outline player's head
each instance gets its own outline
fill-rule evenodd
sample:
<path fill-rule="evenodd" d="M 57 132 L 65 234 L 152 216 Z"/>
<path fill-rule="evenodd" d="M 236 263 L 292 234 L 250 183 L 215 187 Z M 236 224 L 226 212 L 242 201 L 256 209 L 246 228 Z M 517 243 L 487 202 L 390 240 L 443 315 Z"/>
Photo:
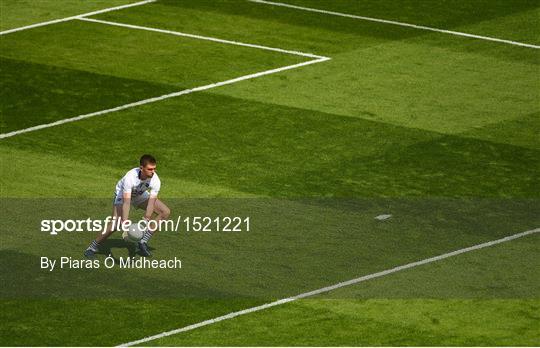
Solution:
<path fill-rule="evenodd" d="M 151 177 L 154 175 L 156 167 L 156 160 L 152 155 L 146 154 L 140 157 L 140 166 L 142 174 L 147 177 Z"/>

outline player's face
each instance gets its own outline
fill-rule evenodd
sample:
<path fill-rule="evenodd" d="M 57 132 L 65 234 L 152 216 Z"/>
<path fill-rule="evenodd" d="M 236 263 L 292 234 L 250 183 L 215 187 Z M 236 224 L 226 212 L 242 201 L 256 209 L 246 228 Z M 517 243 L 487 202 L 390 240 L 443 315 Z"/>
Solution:
<path fill-rule="evenodd" d="M 151 177 L 153 176 L 155 172 L 156 166 L 155 164 L 148 164 L 145 166 L 141 166 L 141 170 L 142 174 L 146 177 Z"/>

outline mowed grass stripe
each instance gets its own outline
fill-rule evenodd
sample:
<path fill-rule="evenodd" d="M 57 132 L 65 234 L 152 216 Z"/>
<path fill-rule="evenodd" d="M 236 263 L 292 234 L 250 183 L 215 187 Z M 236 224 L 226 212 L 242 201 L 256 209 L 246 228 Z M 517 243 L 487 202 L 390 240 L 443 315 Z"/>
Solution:
<path fill-rule="evenodd" d="M 513 41 L 505 39 L 497 38 L 462 32 L 454 31 L 446 29 L 435 28 L 416 24 L 401 22 L 385 19 L 369 17 L 354 15 L 354 14 L 331 11 L 317 8 L 299 6 L 288 3 L 267 1 L 263 0 L 249 0 L 249 1 L 260 4 L 282 7 L 298 10 L 342 17 L 368 21 L 372 22 L 411 28 L 435 32 L 450 35 L 465 37 L 473 39 L 496 42 L 498 43 L 535 49 L 539 49 L 540 46 L 522 42 Z"/>
<path fill-rule="evenodd" d="M 340 289 L 332 292 L 326 297 L 333 298 L 369 299 L 378 298 L 409 299 L 422 298 L 509 299 L 532 299 L 539 300 L 537 295 L 540 290 L 540 278 L 535 275 L 535 270 L 540 264 L 540 237 L 538 233 L 528 237 L 472 253 L 462 255 L 452 261 L 448 260 L 435 264 L 386 277 L 375 279 L 367 283 Z M 531 223 L 538 223 L 540 218 Z"/>
<path fill-rule="evenodd" d="M 390 41 L 415 40 L 424 44 L 458 52 L 474 52 L 481 55 L 513 61 L 522 61 L 538 64 L 538 52 L 533 49 L 517 49 L 513 46 L 444 35 L 413 29 L 311 13 L 299 13 L 295 10 L 279 9 L 243 1 L 201 2 L 187 2 L 161 1 L 150 5 L 118 13 L 102 14 L 99 18 L 182 31 L 194 32 L 205 35 L 219 35 L 223 32 L 231 39 L 277 45 L 291 49 L 305 50 L 327 55 L 371 46 Z M 538 11 L 530 3 L 512 4 L 511 8 L 507 8 L 507 4 L 486 4 L 486 11 L 479 12 L 466 10 L 471 5 L 461 1 L 457 1 L 432 19 L 433 8 L 427 11 L 421 3 L 407 3 L 409 15 L 405 21 L 415 17 L 410 13 L 418 9 L 421 23 L 430 23 L 434 20 L 444 27 L 502 36 L 513 34 L 515 39 L 540 43 L 536 30 L 530 30 L 538 27 L 537 16 Z M 392 14 L 397 18 L 405 11 L 394 3 L 384 4 L 364 2 L 359 10 L 383 18 Z M 327 4 L 328 7 L 339 6 L 333 2 Z M 356 3 L 343 3 L 355 7 Z M 312 6 L 321 6 L 321 2 L 318 2 Z"/>
<path fill-rule="evenodd" d="M 528 13 L 533 16 L 534 11 L 539 10 L 538 4 L 525 0 L 518 0 L 511 3 L 499 0 L 493 1 L 483 0 L 472 3 L 462 0 L 455 0 L 442 4 L 436 8 L 427 3 L 420 3 L 410 0 L 402 0 L 396 3 L 385 3 L 370 1 L 359 3 L 353 0 L 337 2 L 329 0 L 302 0 L 268 1 L 251 0 L 256 3 L 277 3 L 273 6 L 292 6 L 291 8 L 282 7 L 280 11 L 303 11 L 301 8 L 319 10 L 323 12 L 302 12 L 303 17 L 309 15 L 324 17 L 330 20 L 331 15 L 338 15 L 337 20 L 345 21 L 347 17 L 340 17 L 339 14 L 343 14 L 358 22 L 357 16 L 390 21 L 410 23 L 414 25 L 458 31 L 465 31 L 460 28 L 475 27 L 480 29 L 471 33 L 483 36 L 507 38 L 512 41 L 530 42 L 536 45 L 540 43 L 538 34 L 530 31 L 529 24 L 539 24 L 534 22 L 528 23 L 502 23 L 498 25 L 481 27 L 482 23 L 499 20 L 504 17 Z M 274 7 L 274 12 L 278 12 L 278 8 Z M 381 23 L 387 25 L 392 23 Z"/>
<path fill-rule="evenodd" d="M 330 55 L 356 48 L 379 44 L 389 40 L 403 38 L 408 33 L 398 32 L 381 32 L 376 28 L 365 26 L 358 27 L 350 25 L 345 26 L 347 30 L 341 30 L 341 25 L 329 26 L 329 22 L 312 19 L 304 21 L 297 16 L 289 16 L 282 21 L 276 19 L 277 13 L 264 7 L 255 6 L 247 1 L 226 2 L 168 2 L 160 1 L 147 6 L 137 8 L 121 13 L 108 13 L 96 16 L 95 18 L 132 24 L 224 38 L 234 40 L 322 54 Z"/>
<path fill-rule="evenodd" d="M 277 309 L 242 318 L 148 344 L 157 346 L 176 345 L 191 345 L 204 346 L 208 344 L 233 346 L 238 345 L 339 345 L 415 345 L 428 344 L 435 345 L 478 346 L 482 345 L 499 346 L 534 346 L 539 338 L 534 329 L 537 323 L 536 314 L 540 306 L 539 300 L 530 299 L 374 299 L 370 300 L 334 299 L 330 300 L 302 300 Z M 5 345 L 29 346 L 48 345 L 78 345 L 82 344 L 105 346 L 121 341 L 125 342 L 133 336 L 134 332 L 125 328 L 125 323 L 137 316 L 142 327 L 136 333 L 152 333 L 161 330 L 165 322 L 169 325 L 193 322 L 223 311 L 245 308 L 257 302 L 246 300 L 181 300 L 137 300 L 121 299 L 97 301 L 79 300 L 31 300 L 21 301 L 2 301 L 4 324 L 0 341 Z M 60 325 L 69 317 L 74 326 Z M 103 329 L 103 334 L 95 335 L 95 329 Z M 28 312 L 34 313 L 30 319 L 25 316 Z M 83 318 L 80 314 L 81 310 L 87 313 Z"/>
<path fill-rule="evenodd" d="M 151 333 L 161 330 L 164 325 L 172 325 L 179 322 L 189 323 L 194 320 L 200 320 L 233 309 L 240 309 L 251 305 L 258 304 L 258 301 L 246 299 L 228 299 L 224 300 L 216 299 L 140 299 L 136 301 L 122 296 L 122 298 L 102 300 L 74 299 L 69 300 L 61 299 L 45 299 L 1 300 L 3 324 L 0 328 L 0 343 L 4 346 L 12 345 L 23 346 L 40 346 L 44 345 L 57 346 L 70 345 L 109 346 L 120 340 L 126 341 L 133 337 L 134 332 L 145 332 Z M 130 322 L 133 318 L 137 318 L 139 326 L 136 330 L 126 329 L 126 323 Z M 103 334 L 95 335 L 95 329 L 103 330 Z M 65 325 L 67 317 L 71 325 Z M 87 313 L 82 316 L 81 312 Z"/>
<path fill-rule="evenodd" d="M 10 165 L 0 167 L 0 182 L 2 188 L 0 198 L 4 199 L 19 198 L 67 198 L 84 197 L 88 199 L 95 199 L 106 198 L 108 204 L 116 181 L 124 175 L 126 170 L 116 165 L 115 159 L 100 162 L 75 160 L 67 159 L 63 152 L 58 152 L 55 148 L 50 148 L 43 153 L 35 149 L 19 150 L 15 147 L 1 145 L 2 154 L 1 159 Z M 164 178 L 168 184 L 160 194 L 163 199 L 182 197 L 186 198 L 207 197 L 254 197 L 250 194 L 242 192 L 223 186 L 218 186 L 189 181 L 173 175 Z M 53 175 L 43 175 L 45 162 L 47 167 L 58 168 Z M 144 151 L 144 144 L 140 144 L 140 148 L 133 149 L 132 155 L 136 158 L 139 151 Z M 11 185 L 12 181 L 16 181 L 16 185 Z"/>
<path fill-rule="evenodd" d="M 187 89 L 155 97 L 145 99 L 111 108 L 102 110 L 52 122 L 18 130 L 0 135 L 3 139 L 22 134 L 58 126 L 68 123 L 77 122 L 86 119 L 136 107 L 157 102 L 168 99 L 182 96 L 193 93 L 207 90 L 240 82 L 245 81 L 264 76 L 323 62 L 329 60 L 329 58 L 324 57 L 319 59 L 304 62 L 263 71 L 238 77 L 231 79 L 189 89 Z"/>
<path fill-rule="evenodd" d="M 118 298 L 129 287 L 131 298 L 256 298 L 271 301 L 301 294 L 300 298 L 322 292 L 314 289 L 333 290 L 335 284 L 340 287 L 435 261 L 450 250 L 472 251 L 462 248 L 507 236 L 509 230 L 527 227 L 539 221 L 534 215 L 538 202 L 499 200 L 424 200 L 420 199 L 350 200 L 302 200 L 251 199 L 207 200 L 176 199 L 165 196 L 165 200 L 173 212 L 173 220 L 179 215 L 228 213 L 251 217 L 253 222 L 250 233 L 188 232 L 183 228 L 175 232 L 163 232 L 153 239 L 151 246 L 158 259 L 180 258 L 184 264 L 182 270 L 154 269 L 80 269 L 57 269 L 48 274 L 49 283 L 41 282 L 44 271 L 34 265 L 46 247 L 50 258 L 70 257 L 77 261 L 95 232 L 60 232 L 56 237 L 39 231 L 40 221 L 51 218 L 102 219 L 110 213 L 110 196 L 100 200 L 80 197 L 71 199 L 2 199 L 7 216 L 16 216 L 4 225 L 12 234 L 3 235 L 2 265 L 7 269 L 17 268 L 26 275 L 23 280 L 13 273 L 3 274 L 2 298 Z M 98 258 L 102 261 L 110 252 L 115 258 L 132 256 L 135 245 L 126 244 L 117 233 L 111 240 L 103 244 Z M 380 223 L 372 217 L 382 210 L 394 215 L 391 221 Z M 156 286 L 152 293 L 147 293 L 146 282 L 154 282 Z M 132 211 L 132 219 L 139 219 L 141 212 Z M 82 284 L 77 280 L 85 276 L 90 280 Z M 474 293 L 451 291 L 446 295 Z M 471 216 L 483 216 L 482 224 Z M 350 209 L 350 203 L 356 203 L 356 209 Z"/>
<path fill-rule="evenodd" d="M 394 299 L 376 298 L 369 300 L 341 299 L 327 300 L 303 300 L 264 312 L 254 314 L 193 331 L 176 335 L 144 344 L 154 346 L 199 346 L 212 345 L 235 346 L 312 346 L 316 345 L 331 346 L 335 345 L 344 346 L 418 346 L 424 344 L 435 346 L 526 346 L 535 345 L 539 338 L 536 328 L 538 318 L 536 314 L 540 306 L 540 301 L 533 299 Z"/>
<path fill-rule="evenodd" d="M 529 344 L 538 338 L 538 332 L 534 328 L 538 319 L 534 314 L 540 305 L 540 301 L 535 296 L 540 289 L 540 283 L 534 272 L 534 266 L 540 264 L 538 235 L 536 235 L 447 260 L 340 289 L 309 299 L 304 299 L 256 313 L 146 343 L 157 346 L 222 345 L 263 345 L 265 341 L 277 346 L 284 344 L 307 345 L 319 343 L 342 345 L 415 345 L 428 342 L 435 345 Z M 459 335 L 446 335 L 449 329 L 453 332 L 459 331 Z M 248 331 L 250 335 L 241 334 Z"/>
<path fill-rule="evenodd" d="M 455 52 L 415 42 L 399 41 L 333 55 L 332 60 L 304 71 L 292 71 L 284 77 L 270 76 L 246 88 L 240 85 L 227 87 L 213 92 L 241 98 L 342 115 L 369 119 L 414 128 L 419 128 L 449 134 L 457 133 L 521 117 L 538 111 L 538 93 L 540 81 L 537 77 L 538 65 L 506 61 L 473 53 Z"/>
<path fill-rule="evenodd" d="M 119 27 L 129 28 L 135 30 L 141 30 L 163 34 L 171 35 L 199 40 L 208 41 L 221 44 L 226 44 L 236 46 L 252 48 L 281 53 L 295 55 L 308 58 L 317 59 L 329 59 L 329 57 L 322 56 L 304 52 L 288 50 L 279 48 L 260 45 L 228 40 L 224 39 L 181 32 L 168 30 L 157 28 L 141 26 L 125 23 L 106 21 L 93 18 L 79 18 L 78 20 Z"/>
<path fill-rule="evenodd" d="M 175 92 L 178 87 L 168 85 L 123 78 L 71 69 L 5 58 L 0 58 L 1 91 L 2 105 L 1 103 L 2 120 L 0 134 L 58 120 L 64 119 L 71 116 L 93 112 L 129 103 L 150 97 Z"/>
<path fill-rule="evenodd" d="M 540 141 L 538 135 L 540 132 L 540 112 L 534 112 L 527 115 L 523 115 L 515 119 L 494 124 L 490 124 L 483 127 L 472 129 L 460 134 L 460 136 L 475 138 L 500 143 L 504 143 L 533 149 L 540 150 Z"/>
<path fill-rule="evenodd" d="M 138 2 L 134 0 L 94 0 L 90 2 L 82 2 L 75 0 L 63 0 L 60 5 L 57 0 L 41 0 L 38 2 L 33 2 L 31 6 L 24 6 L 19 2 L 4 1 L 0 3 L 0 7 L 2 15 L 2 19 L 0 22 L 0 30 L 3 31 L 44 22 L 56 20 L 63 18 L 113 7 L 125 5 Z"/>
<path fill-rule="evenodd" d="M 204 93 L 200 93 L 120 112 L 113 118 L 88 120 L 4 140 L 6 145 L 30 151 L 56 153 L 76 161 L 86 161 L 92 158 L 100 158 L 105 151 L 111 155 L 110 166 L 129 167 L 139 148 L 154 153 L 161 160 L 160 172 L 166 176 L 177 177 L 206 184 L 229 187 L 235 190 L 266 196 L 336 196 L 340 197 L 377 196 L 417 196 L 428 195 L 462 197 L 537 197 L 538 151 L 514 146 L 396 126 L 383 123 L 261 103 Z M 141 144 L 140 137 L 151 137 L 153 142 Z M 488 180 L 482 179 L 487 171 L 491 174 Z M 151 115 L 153 127 L 147 127 Z M 128 121 L 132 127 L 123 127 Z"/>
<path fill-rule="evenodd" d="M 3 49 L 1 54 L 3 57 L 50 65 L 148 82 L 161 83 L 177 86 L 194 87 L 308 60 L 303 57 L 245 47 L 234 46 L 190 38 L 185 38 L 159 33 L 136 30 L 80 21 L 72 21 L 20 33 L 2 38 Z"/>

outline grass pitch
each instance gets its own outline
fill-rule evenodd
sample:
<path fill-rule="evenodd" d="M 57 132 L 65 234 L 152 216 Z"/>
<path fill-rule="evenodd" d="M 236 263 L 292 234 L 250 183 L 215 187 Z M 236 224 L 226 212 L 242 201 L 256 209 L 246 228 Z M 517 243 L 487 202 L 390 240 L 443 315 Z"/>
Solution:
<path fill-rule="evenodd" d="M 425 258 L 540 227 L 540 105 L 539 50 L 529 48 L 244 1 L 160 1 L 97 15 L 91 18 L 328 56 L 331 60 L 6 138 L 0 140 L 2 216 L 1 258 L 2 304 L 0 334 L 1 345 L 116 345 Z M 145 343 L 152 345 L 535 345 L 540 341 L 540 277 L 540 239 L 536 234 L 520 239 L 187 332 Z M 310 60 L 302 56 L 90 22 L 72 20 L 0 36 L 2 134 Z M 93 236 L 85 232 L 53 236 L 38 231 L 40 218 L 102 217 L 109 213 L 113 186 L 143 152 L 155 154 L 163 186 L 160 194 L 176 215 L 251 213 L 256 223 L 251 234 L 162 234 L 150 241 L 157 258 L 182 257 L 182 270 L 69 270 L 54 272 L 39 269 L 39 256 L 79 258 Z M 540 9 L 535 1 L 451 1 L 435 5 L 413 1 L 379 2 L 289 0 L 291 4 L 507 39 L 540 45 Z M 125 1 L 66 1 L 2 2 L 1 31 L 129 3 Z M 127 256 L 131 252 L 117 235 L 105 247 L 116 256 Z M 391 212 L 392 218 L 381 223 L 372 217 Z"/>

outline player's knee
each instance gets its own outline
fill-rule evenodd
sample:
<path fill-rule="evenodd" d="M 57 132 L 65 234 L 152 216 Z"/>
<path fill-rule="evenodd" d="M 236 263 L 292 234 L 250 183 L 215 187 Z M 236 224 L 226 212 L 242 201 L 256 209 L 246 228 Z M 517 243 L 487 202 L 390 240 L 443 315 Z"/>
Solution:
<path fill-rule="evenodd" d="M 171 212 L 169 208 L 167 207 L 163 207 L 162 211 L 161 209 L 161 213 L 160 215 L 165 219 L 169 217 Z"/>

